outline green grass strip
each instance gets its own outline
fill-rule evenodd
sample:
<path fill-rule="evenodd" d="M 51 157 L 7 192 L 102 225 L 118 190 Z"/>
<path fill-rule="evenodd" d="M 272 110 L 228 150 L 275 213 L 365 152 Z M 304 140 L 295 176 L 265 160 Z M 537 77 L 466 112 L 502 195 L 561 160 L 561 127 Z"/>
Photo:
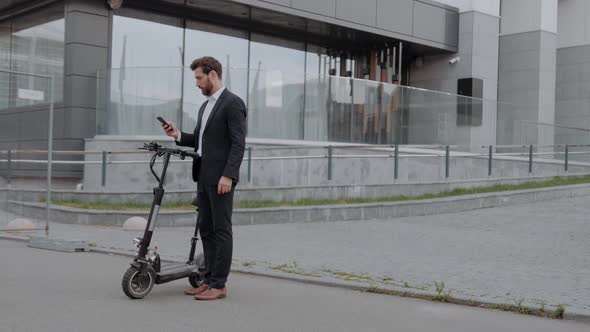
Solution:
<path fill-rule="evenodd" d="M 528 182 L 515 185 L 497 185 L 484 187 L 468 188 L 458 188 L 450 191 L 432 194 L 426 194 L 415 196 L 400 196 L 369 198 L 316 199 L 303 199 L 295 201 L 242 201 L 234 203 L 234 208 L 258 208 L 281 207 L 311 206 L 352 204 L 391 202 L 431 199 L 485 193 L 512 191 L 569 185 L 590 183 L 590 174 L 589 176 L 573 177 L 556 177 L 549 180 Z M 108 210 L 149 210 L 152 204 L 136 203 L 117 203 L 95 202 L 87 202 L 63 200 L 52 200 L 52 204 L 83 209 Z M 186 202 L 166 202 L 165 198 L 162 207 L 163 210 L 193 210 L 194 206 Z"/>

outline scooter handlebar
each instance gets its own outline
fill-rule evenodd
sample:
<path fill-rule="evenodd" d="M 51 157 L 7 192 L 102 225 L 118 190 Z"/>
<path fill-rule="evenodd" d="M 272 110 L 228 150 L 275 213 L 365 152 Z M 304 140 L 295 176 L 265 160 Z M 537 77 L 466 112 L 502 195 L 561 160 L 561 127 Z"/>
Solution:
<path fill-rule="evenodd" d="M 144 150 L 148 150 L 154 152 L 155 152 L 160 155 L 163 154 L 167 153 L 173 155 L 177 155 L 181 157 L 183 159 L 188 156 L 188 157 L 195 158 L 193 159 L 199 158 L 199 154 L 188 151 L 179 149 L 171 149 L 162 147 L 162 146 L 155 142 L 151 142 L 149 143 L 144 143 L 144 147 L 138 149 Z"/>
<path fill-rule="evenodd" d="M 191 152 L 183 150 L 179 150 L 183 152 L 181 152 L 181 156 L 187 156 L 192 158 L 195 159 L 199 158 L 199 155 L 196 153 Z"/>

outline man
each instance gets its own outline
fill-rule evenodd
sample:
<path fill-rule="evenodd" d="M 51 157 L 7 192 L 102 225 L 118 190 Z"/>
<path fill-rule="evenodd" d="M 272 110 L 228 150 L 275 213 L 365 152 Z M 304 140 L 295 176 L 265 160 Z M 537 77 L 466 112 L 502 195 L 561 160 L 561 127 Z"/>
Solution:
<path fill-rule="evenodd" d="M 199 300 L 216 300 L 227 296 L 226 282 L 230 269 L 233 245 L 231 220 L 234 190 L 239 180 L 239 171 L 245 148 L 246 122 L 246 108 L 243 100 L 225 88 L 222 81 L 222 65 L 213 57 L 204 57 L 194 60 L 190 67 L 194 72 L 197 86 L 208 99 L 199 109 L 197 125 L 193 133 L 180 132 L 172 122 L 162 126 L 168 136 L 173 137 L 178 145 L 193 147 L 201 157 L 193 161 L 192 176 L 194 181 L 198 182 L 197 191 L 197 202 L 199 209 L 199 231 L 202 238 L 206 270 L 203 283 L 200 287 L 186 290 L 185 294 L 192 295 Z"/>

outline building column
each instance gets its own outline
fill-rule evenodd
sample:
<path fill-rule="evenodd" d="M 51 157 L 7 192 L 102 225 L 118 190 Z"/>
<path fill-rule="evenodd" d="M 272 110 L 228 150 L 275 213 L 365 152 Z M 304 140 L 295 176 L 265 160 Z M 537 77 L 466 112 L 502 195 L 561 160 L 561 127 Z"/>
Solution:
<path fill-rule="evenodd" d="M 96 133 L 97 76 L 97 71 L 104 71 L 107 67 L 109 39 L 109 12 L 105 1 L 97 0 L 67 0 L 65 8 L 65 60 L 64 105 L 64 121 L 63 130 L 60 134 L 64 138 L 72 141 L 73 148 L 77 150 L 84 150 L 84 138 L 94 137 Z"/>
<path fill-rule="evenodd" d="M 556 144 L 590 144 L 590 138 L 589 131 L 590 127 L 590 26 L 586 25 L 590 18 L 590 1 L 584 0 L 559 1 L 558 18 L 558 40 L 556 82 L 556 99 L 555 122 L 559 127 L 556 128 Z M 588 155 L 572 155 L 570 160 L 577 160 L 588 161 Z"/>
<path fill-rule="evenodd" d="M 557 28 L 557 0 L 521 0 L 517 1 L 501 1 L 501 23 L 498 97 L 500 104 L 498 108 L 498 128 L 497 132 L 498 144 L 529 144 L 554 145 L 555 93 Z"/>

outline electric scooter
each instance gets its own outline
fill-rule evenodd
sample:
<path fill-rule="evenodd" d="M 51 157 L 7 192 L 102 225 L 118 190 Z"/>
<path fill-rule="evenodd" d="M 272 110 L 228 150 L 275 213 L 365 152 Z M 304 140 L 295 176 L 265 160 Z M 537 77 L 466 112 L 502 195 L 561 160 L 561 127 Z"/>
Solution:
<path fill-rule="evenodd" d="M 132 299 L 141 299 L 148 295 L 155 284 L 163 284 L 177 279 L 188 278 L 189 283 L 195 288 L 199 286 L 204 272 L 204 258 L 202 254 L 195 257 L 198 231 L 198 217 L 191 243 L 188 260 L 184 263 L 178 263 L 162 264 L 156 248 L 152 249 L 149 248 L 164 194 L 163 186 L 171 155 L 178 156 L 182 161 L 187 157 L 198 158 L 198 154 L 182 150 L 165 148 L 154 142 L 149 142 L 140 149 L 154 152 L 150 162 L 150 168 L 151 172 L 158 182 L 158 187 L 154 188 L 154 197 L 143 237 L 133 239 L 133 243 L 140 250 L 125 273 L 122 280 L 122 287 L 125 294 Z M 160 178 L 153 169 L 157 157 L 164 157 L 163 168 Z M 198 207 L 195 201 L 192 201 L 198 211 Z"/>

